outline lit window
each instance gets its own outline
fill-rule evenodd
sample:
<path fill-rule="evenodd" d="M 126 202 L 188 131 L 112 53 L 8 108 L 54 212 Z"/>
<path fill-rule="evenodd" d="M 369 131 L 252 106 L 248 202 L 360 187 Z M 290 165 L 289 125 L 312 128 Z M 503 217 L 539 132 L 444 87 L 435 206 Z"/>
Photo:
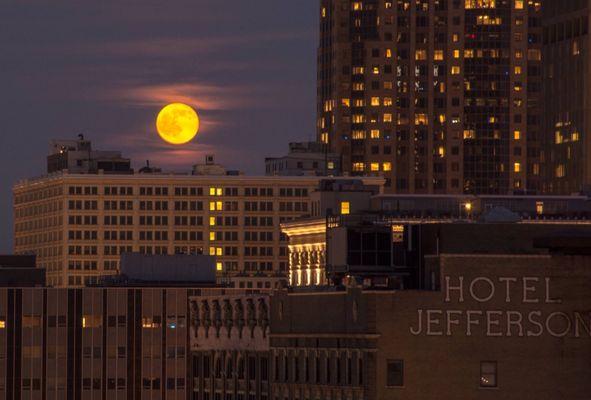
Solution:
<path fill-rule="evenodd" d="M 210 211 L 222 211 L 223 209 L 223 203 L 220 201 L 212 202 L 214 201 L 210 202 Z"/>
<path fill-rule="evenodd" d="M 521 132 L 519 130 L 515 130 L 517 131 L 514 131 L 514 140 L 520 140 L 521 138 Z"/>
<path fill-rule="evenodd" d="M 222 188 L 210 187 L 209 192 L 210 196 L 222 196 L 222 192 L 223 192 Z"/>
<path fill-rule="evenodd" d="M 434 53 L 434 60 L 436 61 L 440 61 L 444 60 L 444 55 L 443 50 L 435 50 Z"/>
<path fill-rule="evenodd" d="M 536 212 L 538 215 L 542 215 L 544 212 L 544 203 L 542 202 L 536 202 Z"/>
<path fill-rule="evenodd" d="M 1 318 L 0 321 L 0 329 L 5 329 L 6 327 L 6 322 L 4 318 Z"/>
<path fill-rule="evenodd" d="M 219 271 L 223 271 L 223 266 L 222 262 L 217 262 L 216 265 L 216 270 Z"/>
<path fill-rule="evenodd" d="M 216 224 L 216 218 L 214 217 L 210 217 L 209 220 L 209 225 L 211 226 L 215 226 Z"/>
<path fill-rule="evenodd" d="M 209 240 L 211 241 L 215 241 L 216 239 L 216 233 L 214 232 L 210 232 L 209 235 Z"/>
<path fill-rule="evenodd" d="M 524 1 L 522 0 L 515 0 L 515 9 L 523 9 L 524 7 Z"/>
<path fill-rule="evenodd" d="M 371 100 L 371 105 L 374 106 L 379 106 L 380 104 L 380 98 L 378 97 L 372 97 Z"/>
<path fill-rule="evenodd" d="M 451 74 L 454 75 L 459 75 L 461 71 L 460 67 L 458 66 L 452 66 L 451 70 Z"/>
<path fill-rule="evenodd" d="M 376 172 L 374 171 L 379 171 L 380 167 L 380 164 L 378 163 L 371 163 L 370 166 L 371 171 Z"/>
<path fill-rule="evenodd" d="M 415 60 L 419 61 L 420 60 L 426 60 L 427 58 L 427 51 L 425 50 L 416 50 L 415 55 Z"/>
<path fill-rule="evenodd" d="M 480 387 L 497 387 L 497 362 L 481 362 L 480 370 Z"/>
<path fill-rule="evenodd" d="M 365 169 L 364 163 L 353 163 L 352 167 L 353 171 L 358 172 L 363 172 Z"/>
<path fill-rule="evenodd" d="M 380 137 L 380 131 L 376 129 L 372 129 L 370 132 L 370 137 L 373 139 L 379 139 Z"/>
<path fill-rule="evenodd" d="M 334 168 L 334 162 L 330 161 L 327 163 L 327 167 L 329 170 L 333 170 Z"/>
<path fill-rule="evenodd" d="M 514 172 L 518 173 L 521 172 L 521 164 L 517 162 L 515 163 L 514 164 Z"/>
<path fill-rule="evenodd" d="M 350 214 L 350 202 L 341 202 L 341 215 L 346 215 Z"/>
<path fill-rule="evenodd" d="M 386 171 L 387 172 L 392 170 L 392 166 L 391 162 L 384 162 L 383 165 L 383 171 Z"/>

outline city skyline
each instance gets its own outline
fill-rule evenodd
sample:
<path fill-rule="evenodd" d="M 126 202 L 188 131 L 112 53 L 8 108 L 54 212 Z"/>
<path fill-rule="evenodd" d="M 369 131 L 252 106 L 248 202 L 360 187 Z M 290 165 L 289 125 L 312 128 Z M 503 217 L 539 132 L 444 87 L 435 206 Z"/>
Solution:
<path fill-rule="evenodd" d="M 74 139 L 82 133 L 99 148 L 121 150 L 140 168 L 148 158 L 156 166 L 169 170 L 189 171 L 192 164 L 203 161 L 204 154 L 215 154 L 217 159 L 229 168 L 263 175 L 265 157 L 283 154 L 287 142 L 314 139 L 315 67 L 317 36 L 317 6 L 316 2 L 283 4 L 265 0 L 253 5 L 234 2 L 232 12 L 218 2 L 206 0 L 194 1 L 176 0 L 163 5 L 155 1 L 143 2 L 142 7 L 122 6 L 113 1 L 96 4 L 76 4 L 46 5 L 34 2 L 5 4 L 0 7 L 0 48 L 5 60 L 0 82 L 3 88 L 0 98 L 5 131 L 0 137 L 1 168 L 6 171 L 0 178 L 0 219 L 7 222 L 0 230 L 0 254 L 12 251 L 12 185 L 20 179 L 44 174 L 49 141 L 53 139 Z M 171 101 L 184 101 L 195 107 L 202 119 L 200 134 L 191 145 L 177 148 L 162 143 L 156 132 L 155 121 L 158 111 Z M 248 157 L 240 156 L 240 151 L 247 151 Z"/>

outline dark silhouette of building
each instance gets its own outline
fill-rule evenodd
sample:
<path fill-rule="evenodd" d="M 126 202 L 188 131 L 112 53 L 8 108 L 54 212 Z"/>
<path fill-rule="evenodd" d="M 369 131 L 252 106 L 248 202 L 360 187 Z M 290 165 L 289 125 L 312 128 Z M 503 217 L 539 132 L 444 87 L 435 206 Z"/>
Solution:
<path fill-rule="evenodd" d="M 45 286 L 45 269 L 37 268 L 36 263 L 36 257 L 33 255 L 29 256 L 23 255 L 0 255 L 0 287 L 18 287 Z"/>

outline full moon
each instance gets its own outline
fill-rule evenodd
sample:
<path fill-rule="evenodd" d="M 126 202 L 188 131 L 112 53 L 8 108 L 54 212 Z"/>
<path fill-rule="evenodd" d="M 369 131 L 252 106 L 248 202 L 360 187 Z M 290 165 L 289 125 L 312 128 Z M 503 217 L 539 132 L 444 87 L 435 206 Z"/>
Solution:
<path fill-rule="evenodd" d="M 197 135 L 199 128 L 199 118 L 195 110 L 186 104 L 178 103 L 173 103 L 166 106 L 159 112 L 156 123 L 157 130 L 161 138 L 168 143 L 176 145 L 180 145 L 188 143 Z"/>

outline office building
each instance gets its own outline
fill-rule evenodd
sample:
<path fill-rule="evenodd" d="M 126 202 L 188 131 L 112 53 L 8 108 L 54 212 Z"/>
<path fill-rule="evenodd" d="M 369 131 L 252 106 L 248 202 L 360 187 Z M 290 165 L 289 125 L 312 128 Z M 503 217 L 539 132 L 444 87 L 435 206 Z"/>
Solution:
<path fill-rule="evenodd" d="M 566 195 L 589 190 L 591 182 L 591 164 L 588 160 L 591 143 L 591 128 L 588 118 L 590 107 L 589 93 L 591 89 L 589 81 L 591 55 L 590 51 L 589 22 L 590 6 L 588 1 L 565 0 L 563 1 L 545 1 L 544 6 L 543 56 L 544 64 L 544 120 L 543 130 L 546 134 L 544 172 L 546 183 L 544 188 L 545 192 Z"/>
<path fill-rule="evenodd" d="M 120 254 L 135 252 L 146 254 L 202 254 L 215 256 L 219 278 L 231 284 L 234 277 L 238 278 L 237 285 L 269 288 L 278 286 L 287 279 L 287 244 L 278 224 L 310 214 L 310 193 L 316 189 L 321 178 L 315 176 L 263 177 L 245 176 L 220 170 L 213 161 L 208 165 L 195 167 L 196 174 L 135 173 L 131 174 L 76 174 L 63 171 L 18 183 L 14 186 L 14 250 L 16 254 L 36 253 L 38 266 L 46 269 L 48 285 L 62 287 L 97 283 L 99 277 L 118 273 Z M 366 178 L 379 186 L 384 181 L 380 178 Z M 248 277 L 257 278 L 249 283 Z"/>
<path fill-rule="evenodd" d="M 320 5 L 320 40 L 318 54 L 318 141 L 328 144 L 331 151 L 342 155 L 342 172 L 354 175 L 383 175 L 387 180 L 385 192 L 407 194 L 489 194 L 536 193 L 541 189 L 540 156 L 541 116 L 541 1 L 505 0 L 406 0 L 378 1 L 321 0 Z"/>

